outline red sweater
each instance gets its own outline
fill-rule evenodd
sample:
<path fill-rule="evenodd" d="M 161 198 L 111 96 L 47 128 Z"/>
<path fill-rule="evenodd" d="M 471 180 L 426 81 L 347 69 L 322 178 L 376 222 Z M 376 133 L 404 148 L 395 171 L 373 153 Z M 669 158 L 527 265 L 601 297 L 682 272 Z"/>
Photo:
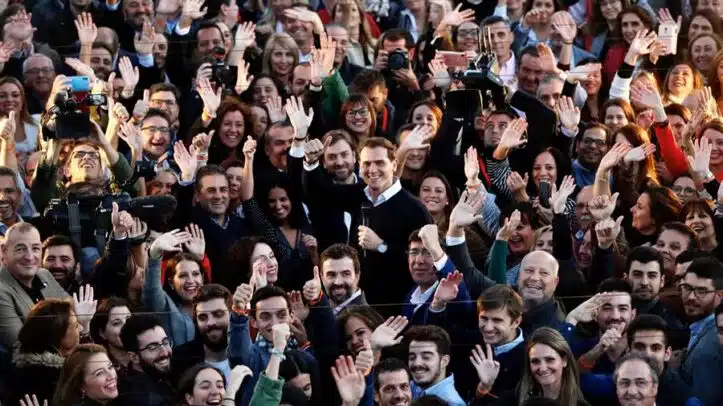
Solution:
<path fill-rule="evenodd" d="M 676 178 L 685 174 L 689 171 L 687 159 L 684 153 L 677 143 L 675 139 L 668 121 L 661 123 L 656 122 L 653 126 L 654 132 L 659 144 L 662 159 L 674 178 Z"/>

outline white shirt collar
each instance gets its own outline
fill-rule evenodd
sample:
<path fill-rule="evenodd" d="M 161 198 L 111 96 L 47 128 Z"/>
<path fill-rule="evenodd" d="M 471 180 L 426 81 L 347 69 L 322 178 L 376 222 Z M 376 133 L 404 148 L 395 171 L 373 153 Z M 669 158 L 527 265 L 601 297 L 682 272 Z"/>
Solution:
<path fill-rule="evenodd" d="M 378 206 L 390 199 L 395 195 L 402 190 L 401 184 L 398 178 L 395 178 L 392 185 L 383 192 L 377 197 L 376 201 L 372 198 L 369 190 L 369 186 L 365 187 L 364 192 L 368 199 L 372 203 L 374 207 Z"/>
<path fill-rule="evenodd" d="M 495 356 L 511 351 L 513 349 L 524 341 L 523 333 L 521 328 L 518 328 L 518 334 L 516 338 L 512 341 L 508 343 L 493 347 L 493 351 Z"/>
<path fill-rule="evenodd" d="M 410 303 L 415 305 L 415 312 L 434 294 L 439 283 L 437 280 L 433 285 L 424 292 L 423 293 L 418 285 L 412 293 L 410 299 Z"/>
<path fill-rule="evenodd" d="M 351 295 L 351 297 L 340 304 L 333 309 L 333 312 L 336 317 L 351 301 L 352 301 L 358 297 L 362 294 L 362 290 L 361 289 L 357 289 L 357 291 Z"/>
<path fill-rule="evenodd" d="M 510 51 L 511 55 L 509 59 L 503 64 L 500 67 L 499 77 L 506 83 L 514 82 L 516 78 L 516 58 L 514 52 Z"/>

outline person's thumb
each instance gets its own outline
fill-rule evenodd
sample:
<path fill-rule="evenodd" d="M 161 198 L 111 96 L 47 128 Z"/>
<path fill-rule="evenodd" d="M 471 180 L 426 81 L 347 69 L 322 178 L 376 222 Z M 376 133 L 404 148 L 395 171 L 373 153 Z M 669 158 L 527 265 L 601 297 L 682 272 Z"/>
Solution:
<path fill-rule="evenodd" d="M 694 158 L 690 156 L 686 156 L 688 164 L 691 169 L 694 165 Z"/>
<path fill-rule="evenodd" d="M 314 266 L 313 271 L 313 276 L 315 281 L 320 281 L 319 269 L 318 266 Z"/>
<path fill-rule="evenodd" d="M 326 137 L 326 139 L 324 141 L 323 148 L 325 149 L 331 144 L 332 138 L 333 137 Z"/>
<path fill-rule="evenodd" d="M 365 339 L 363 342 L 363 349 L 366 350 L 371 350 L 372 348 L 371 343 L 369 339 Z"/>
<path fill-rule="evenodd" d="M 114 218 L 118 215 L 119 209 L 119 207 L 117 203 L 116 202 L 112 202 L 112 218 Z"/>
<path fill-rule="evenodd" d="M 613 206 L 614 207 L 617 205 L 617 201 L 620 193 L 616 192 L 611 196 L 611 203 Z"/>
<path fill-rule="evenodd" d="M 616 227 L 620 227 L 622 222 L 624 218 L 624 216 L 620 216 L 616 219 L 615 224 L 616 222 Z"/>

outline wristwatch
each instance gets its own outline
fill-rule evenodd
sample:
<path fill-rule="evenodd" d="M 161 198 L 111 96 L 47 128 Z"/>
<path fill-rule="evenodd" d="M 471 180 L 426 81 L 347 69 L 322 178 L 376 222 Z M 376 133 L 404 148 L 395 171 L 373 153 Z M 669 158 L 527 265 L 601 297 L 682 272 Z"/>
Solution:
<path fill-rule="evenodd" d="M 377 248 L 377 251 L 382 254 L 386 253 L 388 247 L 386 243 L 382 242 Z"/>

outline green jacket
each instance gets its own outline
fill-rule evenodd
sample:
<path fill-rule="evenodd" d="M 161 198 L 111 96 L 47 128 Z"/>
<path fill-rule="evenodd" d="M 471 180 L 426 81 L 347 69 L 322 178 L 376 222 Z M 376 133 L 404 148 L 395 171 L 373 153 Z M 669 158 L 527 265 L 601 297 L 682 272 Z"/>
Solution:
<path fill-rule="evenodd" d="M 249 406 L 277 406 L 281 403 L 282 392 L 284 381 L 280 376 L 278 380 L 270 380 L 264 372 L 260 376 L 256 386 L 255 386 L 253 395 L 249 404 Z"/>
<path fill-rule="evenodd" d="M 349 92 L 346 85 L 338 71 L 335 71 L 333 74 L 323 80 L 322 85 L 324 94 L 322 103 L 324 116 L 334 120 L 334 122 L 338 119 L 342 106 L 349 96 Z"/>

